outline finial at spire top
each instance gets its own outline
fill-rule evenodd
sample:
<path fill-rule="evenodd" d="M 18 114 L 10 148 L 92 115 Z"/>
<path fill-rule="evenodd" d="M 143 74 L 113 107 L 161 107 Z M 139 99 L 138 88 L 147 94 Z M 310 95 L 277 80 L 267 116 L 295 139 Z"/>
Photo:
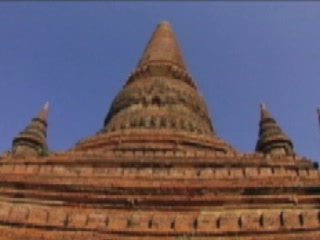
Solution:
<path fill-rule="evenodd" d="M 49 102 L 47 101 L 44 105 L 43 109 L 46 110 L 48 110 L 49 106 Z"/>
<path fill-rule="evenodd" d="M 264 119 L 268 118 L 272 118 L 271 114 L 269 112 L 265 103 L 260 103 L 261 115 L 261 120 Z"/>
<path fill-rule="evenodd" d="M 166 20 L 161 21 L 158 25 L 159 26 L 160 25 L 164 25 L 171 26 L 170 22 Z"/>
<path fill-rule="evenodd" d="M 260 107 L 262 110 L 266 110 L 266 106 L 265 103 L 261 102 L 263 103 L 260 103 Z"/>
<path fill-rule="evenodd" d="M 39 113 L 38 112 L 37 118 L 42 120 L 46 122 L 47 121 L 48 113 L 49 106 L 49 102 L 47 101 L 43 106 Z"/>

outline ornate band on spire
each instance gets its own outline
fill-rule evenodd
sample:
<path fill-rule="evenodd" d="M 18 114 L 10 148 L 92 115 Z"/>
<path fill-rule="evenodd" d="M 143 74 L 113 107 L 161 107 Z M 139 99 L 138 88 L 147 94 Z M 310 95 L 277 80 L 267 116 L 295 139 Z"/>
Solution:
<path fill-rule="evenodd" d="M 47 151 L 47 121 L 49 104 L 47 102 L 40 111 L 35 118 L 33 118 L 31 122 L 23 131 L 19 133 L 19 135 L 14 138 L 12 146 L 12 151 L 13 155 L 27 155 L 25 156 L 31 155 L 33 156 L 45 154 Z"/>
<path fill-rule="evenodd" d="M 208 112 L 205 104 L 201 97 L 189 80 L 187 69 L 178 41 L 169 22 L 164 21 L 157 25 L 157 26 L 150 39 L 138 64 L 137 69 L 134 75 L 131 79 L 131 84 L 124 87 L 113 102 L 110 110 L 104 121 L 105 131 L 113 131 L 118 129 L 139 128 L 164 128 L 178 130 L 184 130 L 207 134 L 214 132 Z"/>
<path fill-rule="evenodd" d="M 271 115 L 267 109 L 266 104 L 260 104 L 261 112 L 260 126 L 259 133 L 259 137 L 256 146 L 256 151 L 265 153 L 281 155 L 290 155 L 294 153 L 293 148 L 293 144 L 291 140 L 282 130 L 275 120 Z"/>

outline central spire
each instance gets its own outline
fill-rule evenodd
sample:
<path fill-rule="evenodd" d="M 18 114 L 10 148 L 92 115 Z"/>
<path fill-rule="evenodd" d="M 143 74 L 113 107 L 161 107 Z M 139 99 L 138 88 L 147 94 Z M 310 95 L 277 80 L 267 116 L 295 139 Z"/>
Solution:
<path fill-rule="evenodd" d="M 190 87 L 196 88 L 195 83 L 188 71 L 184 58 L 177 39 L 171 26 L 167 21 L 164 21 L 158 24 L 149 41 L 138 63 L 136 69 L 132 73 L 129 78 L 126 84 L 127 85 L 142 77 L 164 77 L 181 81 L 187 83 Z"/>
<path fill-rule="evenodd" d="M 191 76 L 188 71 L 176 37 L 169 23 L 165 21 L 158 24 L 149 41 L 136 68 L 129 77 L 126 84 L 113 101 L 109 111 L 104 121 L 103 129 L 96 135 L 80 142 L 75 148 L 80 150 L 97 148 L 110 149 L 144 149 L 156 151 L 161 150 L 186 149 L 217 151 L 226 153 L 236 151 L 216 136 L 205 101 L 199 93 Z"/>
<path fill-rule="evenodd" d="M 156 63 L 170 63 L 186 70 L 187 68 L 180 48 L 177 39 L 169 22 L 163 20 L 157 27 L 148 43 L 140 60 L 137 67 L 142 67 L 149 64 Z"/>

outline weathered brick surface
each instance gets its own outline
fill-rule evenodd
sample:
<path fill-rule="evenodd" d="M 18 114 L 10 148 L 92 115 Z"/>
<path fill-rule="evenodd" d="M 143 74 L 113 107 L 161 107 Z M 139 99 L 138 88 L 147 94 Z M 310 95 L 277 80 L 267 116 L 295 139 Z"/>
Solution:
<path fill-rule="evenodd" d="M 35 208 L 36 209 L 32 209 L 29 216 L 28 221 L 31 224 L 41 225 L 45 226 L 47 224 L 49 216 L 49 211 L 47 209 Z"/>
<path fill-rule="evenodd" d="M 82 140 L 70 151 L 56 152 L 40 157 L 33 149 L 36 136 L 29 136 L 29 146 L 31 150 L 20 142 L 18 148 L 0 157 L 0 240 L 45 240 L 95 240 L 106 239 L 129 240 L 191 239 L 195 240 L 228 239 L 257 240 L 276 239 L 287 240 L 299 239 L 320 240 L 320 174 L 311 161 L 293 154 L 293 147 L 290 139 L 286 137 L 274 120 L 271 127 L 279 133 L 269 132 L 270 120 L 263 123 L 257 149 L 259 153 L 240 153 L 217 136 L 211 122 L 207 108 L 192 78 L 188 72 L 174 35 L 168 23 L 163 23 L 155 33 L 137 67 L 130 76 L 123 89 L 115 99 L 105 120 L 104 128 L 97 134 Z M 45 136 L 46 124 L 33 123 L 32 128 Z M 42 111 L 39 118 L 46 120 L 46 111 Z M 271 118 L 270 114 L 263 109 L 264 118 Z M 38 145 L 46 145 L 45 137 Z M 13 152 L 34 154 L 18 155 Z"/>
<path fill-rule="evenodd" d="M 249 230 L 253 231 L 260 230 L 258 229 L 262 228 L 262 215 L 258 213 L 254 212 L 252 213 L 245 213 L 241 214 L 241 229 Z"/>
<path fill-rule="evenodd" d="M 301 211 L 302 225 L 305 227 L 317 228 L 319 226 L 320 220 L 320 216 L 318 211 L 306 210 Z"/>
<path fill-rule="evenodd" d="M 122 212 L 120 212 L 115 216 L 113 216 L 109 218 L 108 229 L 113 230 L 126 230 L 127 232 L 128 227 L 132 226 L 129 220 L 130 215 L 128 213 L 126 214 Z"/>
<path fill-rule="evenodd" d="M 55 231 L 67 232 L 71 232 L 75 229 L 90 231 L 95 231 L 99 229 L 99 233 L 112 234 L 122 232 L 133 236 L 137 236 L 142 233 L 152 236 L 182 234 L 190 235 L 195 233 L 199 236 L 215 235 L 233 233 L 241 233 L 252 234 L 262 232 L 283 232 L 302 229 L 307 229 L 314 230 L 320 227 L 318 210 L 270 210 L 257 210 L 253 209 L 249 210 L 244 209 L 236 211 L 232 210 L 199 212 L 171 211 L 129 210 L 102 210 L 99 214 L 95 208 L 83 208 L 81 212 L 78 207 L 45 207 L 29 204 L 15 204 L 11 210 L 6 210 L 0 217 L 0 222 L 17 223 L 33 228 L 35 232 L 39 231 L 46 226 L 56 229 Z M 2 210 L 9 209 L 13 204 L 3 203 Z"/>
<path fill-rule="evenodd" d="M 295 212 L 289 211 L 285 211 L 281 213 L 281 224 L 286 228 L 299 228 L 301 224 L 300 218 L 300 214 Z"/>
<path fill-rule="evenodd" d="M 218 231 L 216 230 L 220 227 L 220 223 L 218 223 L 219 216 L 217 214 L 203 213 L 199 215 L 197 219 L 197 230 L 200 232 L 205 232 Z"/>
<path fill-rule="evenodd" d="M 90 228 L 107 228 L 109 224 L 109 220 L 108 216 L 104 213 L 92 213 L 88 215 L 87 223 L 87 227 Z"/>
<path fill-rule="evenodd" d="M 24 206 L 22 206 L 16 205 L 18 206 L 13 206 L 10 212 L 10 213 L 9 217 L 10 221 L 18 222 L 18 223 L 22 222 L 26 222 L 28 218 L 29 214 L 30 211 L 28 207 Z"/>
<path fill-rule="evenodd" d="M 50 211 L 48 219 L 48 225 L 51 226 L 64 227 L 68 225 L 68 217 L 66 212 L 65 211 L 54 208 L 52 211 Z"/>
<path fill-rule="evenodd" d="M 280 214 L 282 214 L 278 211 L 267 211 L 262 214 L 262 224 L 264 229 L 272 231 L 272 230 L 274 231 L 278 229 L 283 225 L 282 220 Z"/>
<path fill-rule="evenodd" d="M 3 219 L 1 220 L 6 221 L 8 219 L 9 215 L 10 212 L 12 207 L 9 205 L 2 203 L 0 205 L 0 219 Z"/>
<path fill-rule="evenodd" d="M 195 217 L 189 216 L 191 217 L 186 217 L 185 215 L 181 214 L 182 215 L 177 214 L 174 221 L 175 221 L 175 227 L 174 225 L 175 231 L 180 232 L 192 232 L 192 230 L 195 231 L 197 230 L 197 218 Z"/>
<path fill-rule="evenodd" d="M 240 226 L 240 220 L 237 214 L 233 213 L 227 213 L 225 214 L 221 214 L 218 220 L 218 225 L 220 229 L 222 229 L 226 231 L 235 231 L 239 230 Z"/>
<path fill-rule="evenodd" d="M 136 229 L 143 231 L 145 231 L 151 228 L 152 228 L 152 223 L 151 216 L 147 214 L 141 213 L 138 212 L 138 213 L 133 214 L 128 220 L 129 222 L 128 227 L 133 230 Z"/>
<path fill-rule="evenodd" d="M 169 232 L 174 230 L 175 226 L 175 220 L 174 216 L 172 216 L 163 214 L 161 215 L 156 215 L 152 216 L 151 223 L 152 229 L 160 231 Z"/>
<path fill-rule="evenodd" d="M 87 225 L 88 219 L 88 217 L 86 213 L 84 212 L 74 212 L 76 213 L 68 214 L 67 226 L 73 228 L 71 227 L 79 228 L 83 228 Z"/>

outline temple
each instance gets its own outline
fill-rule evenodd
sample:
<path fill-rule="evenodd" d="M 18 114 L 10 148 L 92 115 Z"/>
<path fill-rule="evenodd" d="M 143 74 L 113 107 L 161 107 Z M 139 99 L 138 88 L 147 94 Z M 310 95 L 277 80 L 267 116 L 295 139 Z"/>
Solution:
<path fill-rule="evenodd" d="M 270 113 L 265 104 L 260 104 L 260 116 L 259 131 L 255 149 L 250 153 L 243 153 L 220 138 L 208 112 L 206 103 L 197 88 L 196 82 L 189 72 L 177 39 L 169 22 L 161 22 L 154 31 L 137 65 L 112 103 L 101 128 L 94 134 L 80 140 L 70 149 L 60 152 L 52 151 L 47 143 L 48 107 L 47 103 L 25 128 L 13 138 L 12 149 L 2 154 L 0 158 L 0 240 L 72 240 L 115 240 L 158 240 L 162 239 L 177 240 L 241 239 L 246 240 L 267 239 L 297 239 L 320 240 L 320 175 L 318 164 L 296 153 L 293 142 Z"/>

